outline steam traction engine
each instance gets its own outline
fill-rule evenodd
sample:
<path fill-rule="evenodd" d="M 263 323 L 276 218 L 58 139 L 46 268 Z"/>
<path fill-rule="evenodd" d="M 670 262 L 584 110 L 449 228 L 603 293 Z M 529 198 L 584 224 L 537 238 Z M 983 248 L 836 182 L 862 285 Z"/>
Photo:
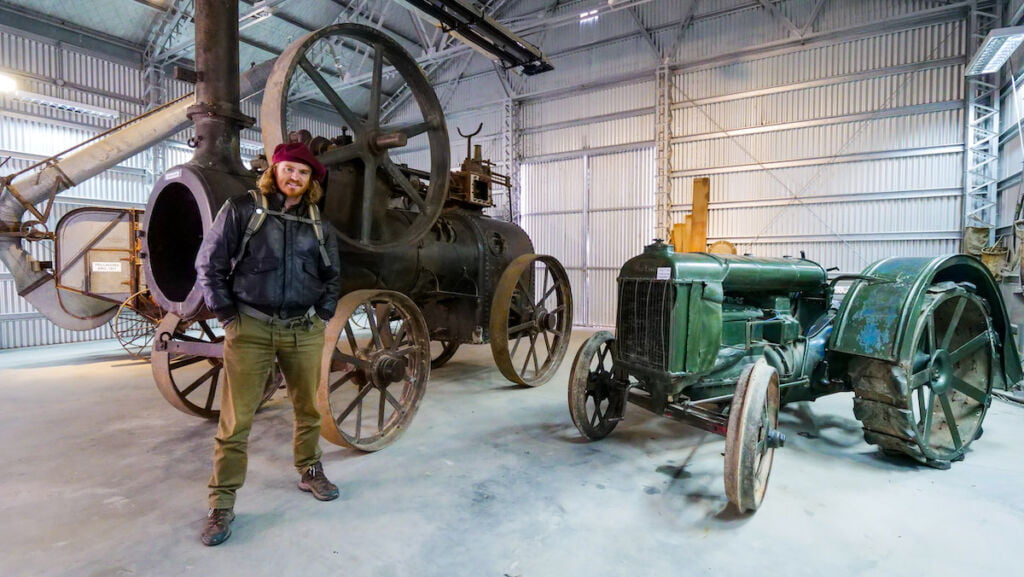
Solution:
<path fill-rule="evenodd" d="M 576 354 L 569 385 L 569 406 L 572 419 L 583 435 L 594 440 L 607 436 L 623 418 L 627 401 L 726 437 L 724 478 L 727 498 L 739 511 L 756 510 L 764 496 L 775 450 L 786 440 L 777 428 L 779 405 L 843 391 L 854 391 L 854 414 L 862 423 L 866 440 L 886 452 L 904 455 L 941 469 L 962 458 L 971 442 L 980 436 L 992 389 L 1021 381 L 1021 365 L 1004 304 L 993 277 L 979 260 L 964 254 L 932 258 L 890 258 L 875 263 L 859 274 L 828 280 L 825 269 L 810 260 L 676 252 L 658 240 L 620 269 L 616 335 L 603 331 L 592 336 Z M 854 280 L 838 311 L 832 307 L 833 288 L 839 280 Z"/>
<path fill-rule="evenodd" d="M 323 434 L 330 441 L 364 450 L 377 450 L 393 442 L 412 422 L 431 369 L 446 362 L 462 343 L 489 343 L 502 374 L 518 384 L 540 385 L 550 378 L 564 357 L 571 329 L 571 293 L 565 271 L 553 257 L 533 254 L 531 241 L 519 226 L 483 215 L 483 208 L 491 205 L 491 185 L 503 181 L 479 155 L 468 158 L 450 183 L 449 139 L 440 104 L 422 71 L 399 45 L 373 28 L 343 23 L 320 30 L 295 41 L 275 62 L 264 92 L 261 117 L 264 146 L 269 151 L 300 128 L 289 123 L 296 110 L 313 108 L 333 116 L 335 133 L 313 137 L 308 144 L 328 170 L 321 215 L 335 227 L 341 249 L 343 288 L 336 316 L 328 323 L 319 400 L 324 419 Z M 246 120 L 237 110 L 237 93 L 229 89 L 198 102 L 233 103 L 233 107 L 199 106 L 189 110 L 196 125 L 196 154 L 192 161 L 167 171 L 156 183 L 144 217 L 143 262 L 152 298 L 166 313 L 157 328 L 151 359 L 159 390 L 172 405 L 190 414 L 211 418 L 218 415 L 222 336 L 214 329 L 197 283 L 194 262 L 204 232 L 225 200 L 255 186 L 253 177 L 241 167 L 237 151 L 238 127 Z M 345 101 L 330 83 L 348 73 L 331 56 L 338 45 L 357 46 L 371 64 L 369 93 L 363 98 Z M 385 124 L 381 118 L 385 85 L 397 78 L 405 83 L 418 114 L 406 123 Z M 218 54 L 204 57 L 201 49 L 197 63 L 207 80 L 233 75 L 238 63 Z M 391 155 L 405 148 L 420 150 L 428 159 L 428 167 L 412 168 L 394 162 Z M 276 375 L 268 375 L 266 394 L 272 395 L 279 381 Z M 206 23 L 216 33 L 231 23 Z M 206 89 L 219 90 L 217 83 L 206 81 Z"/>

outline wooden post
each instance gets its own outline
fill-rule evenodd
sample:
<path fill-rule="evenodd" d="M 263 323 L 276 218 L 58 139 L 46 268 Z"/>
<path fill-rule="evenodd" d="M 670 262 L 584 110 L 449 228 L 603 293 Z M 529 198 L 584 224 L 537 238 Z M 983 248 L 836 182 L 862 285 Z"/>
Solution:
<path fill-rule="evenodd" d="M 705 177 L 694 179 L 693 186 L 691 221 L 688 246 L 689 251 L 702 252 L 707 251 L 707 227 L 710 190 L 710 178 Z"/>

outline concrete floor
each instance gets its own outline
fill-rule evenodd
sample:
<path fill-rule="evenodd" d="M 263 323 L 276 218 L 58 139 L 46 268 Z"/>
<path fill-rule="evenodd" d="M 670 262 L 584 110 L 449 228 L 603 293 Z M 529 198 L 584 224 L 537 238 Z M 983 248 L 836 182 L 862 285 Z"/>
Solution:
<path fill-rule="evenodd" d="M 963 461 L 944 472 L 884 458 L 862 440 L 849 395 L 829 396 L 807 407 L 788 407 L 782 416 L 789 443 L 777 455 L 766 500 L 757 514 L 738 517 L 727 511 L 722 480 L 722 439 L 631 407 L 624 422 L 603 442 L 584 443 L 570 421 L 565 399 L 569 361 L 551 383 L 533 390 L 509 386 L 493 366 L 488 346 L 463 347 L 448 366 L 435 371 L 417 418 L 404 437 L 378 454 L 361 454 L 324 443 L 326 471 L 343 492 L 339 500 L 323 504 L 296 489 L 290 454 L 291 414 L 281 392 L 258 417 L 252 439 L 249 478 L 239 497 L 231 540 L 212 549 L 199 544 L 215 425 L 181 414 L 162 399 L 152 382 L 148 364 L 131 360 L 112 341 L 0 352 L 0 576 L 293 575 L 525 577 L 689 575 L 876 576 L 1019 575 L 1024 561 L 1019 537 L 1024 526 L 1024 408 L 996 400 L 986 420 L 984 436 Z M 590 331 L 575 332 L 568 359 Z"/>

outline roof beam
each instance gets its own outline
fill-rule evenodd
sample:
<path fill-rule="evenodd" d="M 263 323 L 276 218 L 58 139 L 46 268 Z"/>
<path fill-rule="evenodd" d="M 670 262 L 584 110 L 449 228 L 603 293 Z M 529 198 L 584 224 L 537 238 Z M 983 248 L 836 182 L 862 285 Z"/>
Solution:
<path fill-rule="evenodd" d="M 797 37 L 801 37 L 801 30 L 787 17 L 781 12 L 775 4 L 774 0 L 759 0 L 759 3 L 769 12 L 772 17 L 788 28 L 793 35 Z"/>
<path fill-rule="evenodd" d="M 352 10 L 355 18 L 368 22 L 376 27 L 392 36 L 415 46 L 420 44 L 416 39 L 412 39 L 389 28 L 382 24 L 378 25 L 373 22 L 371 16 L 364 16 L 361 9 L 353 9 L 350 2 L 343 2 L 339 0 L 329 0 L 344 10 Z"/>
<path fill-rule="evenodd" d="M 136 3 L 158 11 L 163 13 L 166 9 L 166 4 L 162 3 L 155 0 L 132 0 Z"/>
<path fill-rule="evenodd" d="M 817 0 L 806 23 L 802 28 L 800 33 L 800 37 L 806 36 L 816 21 L 825 0 Z"/>
<path fill-rule="evenodd" d="M 649 30 L 648 30 L 640 19 L 635 7 L 629 7 L 626 11 L 631 17 L 651 50 L 658 59 L 662 58 L 663 56 Z"/>
<path fill-rule="evenodd" d="M 0 23 L 16 32 L 26 32 L 107 56 L 115 60 L 137 66 L 142 60 L 143 47 L 101 32 L 82 27 L 35 11 L 0 2 Z"/>

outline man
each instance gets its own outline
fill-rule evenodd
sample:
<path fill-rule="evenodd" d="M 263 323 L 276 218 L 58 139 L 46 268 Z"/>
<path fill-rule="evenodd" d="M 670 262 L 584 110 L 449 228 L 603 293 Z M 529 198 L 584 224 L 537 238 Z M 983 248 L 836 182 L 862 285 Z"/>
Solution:
<path fill-rule="evenodd" d="M 338 299 L 340 265 L 336 239 L 320 221 L 316 204 L 323 194 L 319 183 L 327 172 L 303 143 L 280 144 L 274 151 L 271 164 L 258 180 L 258 190 L 227 200 L 204 239 L 197 258 L 197 270 L 206 305 L 225 327 L 224 360 L 227 381 L 222 394 L 220 420 L 215 440 L 214 469 L 210 482 L 209 514 L 201 536 L 202 543 L 213 546 L 229 538 L 236 492 L 243 485 L 247 464 L 247 439 L 276 357 L 282 371 L 294 411 L 293 462 L 301 476 L 297 486 L 323 501 L 337 499 L 339 489 L 324 476 L 319 445 L 320 417 L 314 400 L 320 377 L 325 321 L 333 315 Z"/>

